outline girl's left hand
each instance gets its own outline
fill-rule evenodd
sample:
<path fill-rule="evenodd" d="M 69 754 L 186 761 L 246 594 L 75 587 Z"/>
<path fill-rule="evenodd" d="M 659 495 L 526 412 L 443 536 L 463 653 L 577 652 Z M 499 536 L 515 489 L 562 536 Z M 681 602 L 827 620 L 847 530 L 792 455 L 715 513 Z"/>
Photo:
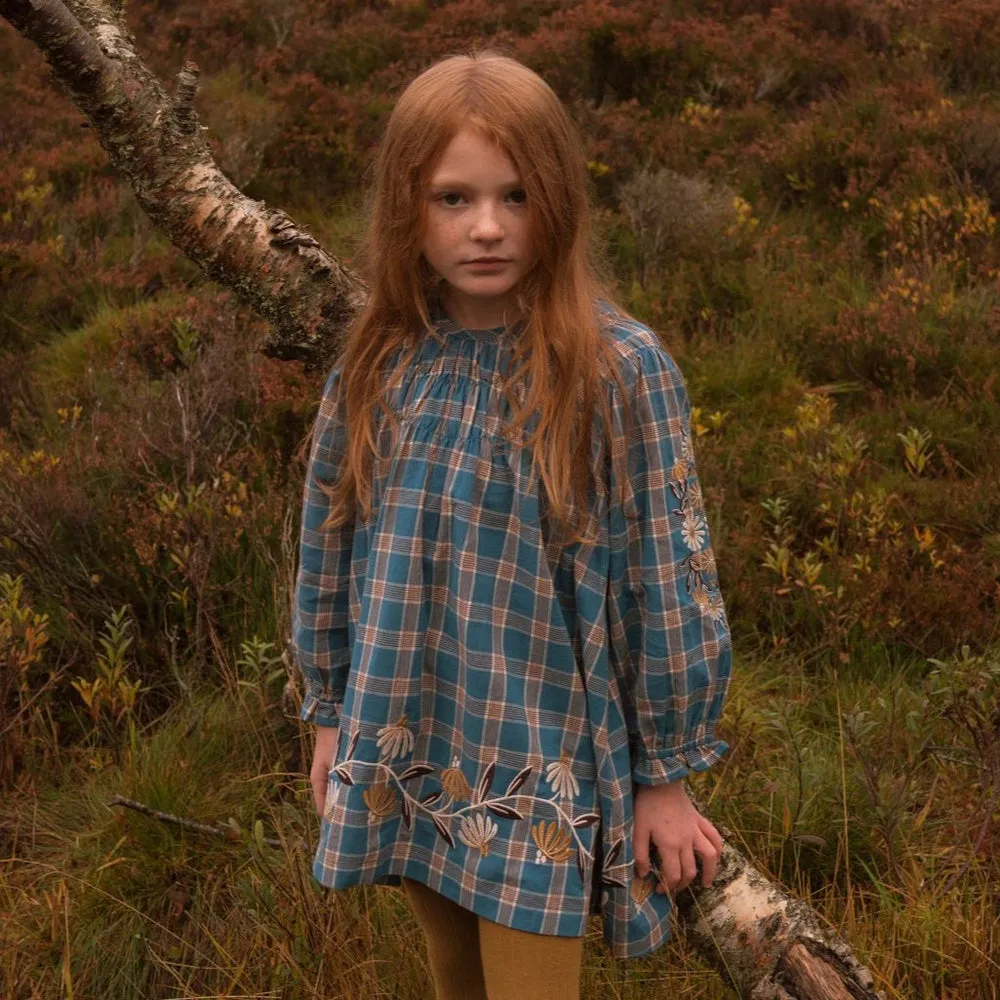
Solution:
<path fill-rule="evenodd" d="M 722 838 L 712 823 L 700 814 L 688 797 L 682 779 L 665 785 L 636 785 L 634 797 L 634 841 L 633 850 L 636 872 L 641 878 L 649 872 L 650 841 L 655 845 L 660 859 L 660 882 L 656 891 L 671 893 L 687 887 L 697 875 L 695 854 L 702 860 L 702 885 L 708 887 L 714 879 L 723 844 Z"/>

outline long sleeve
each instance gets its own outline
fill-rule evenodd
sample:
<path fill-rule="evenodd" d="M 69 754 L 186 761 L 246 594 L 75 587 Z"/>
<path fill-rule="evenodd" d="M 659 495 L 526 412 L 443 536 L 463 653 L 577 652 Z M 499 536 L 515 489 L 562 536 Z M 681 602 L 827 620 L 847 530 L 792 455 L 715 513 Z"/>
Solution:
<path fill-rule="evenodd" d="M 683 377 L 672 358 L 661 346 L 644 345 L 624 367 L 626 388 L 632 407 L 631 423 L 624 427 L 621 400 L 611 407 L 617 453 L 627 452 L 628 468 L 620 504 L 615 468 L 612 464 L 609 518 L 609 617 L 613 665 L 623 700 L 630 742 L 633 780 L 643 784 L 664 784 L 710 767 L 729 749 L 715 734 L 731 670 L 731 641 L 691 445 L 689 401 Z"/>
<path fill-rule="evenodd" d="M 350 666 L 352 640 L 349 625 L 350 574 L 354 527 L 351 522 L 339 528 L 321 530 L 320 526 L 330 512 L 330 500 L 318 487 L 317 480 L 330 484 L 336 481 L 346 445 L 346 430 L 337 416 L 337 397 L 340 385 L 339 371 L 335 367 L 327 380 L 314 426 L 303 499 L 299 556 L 292 611 L 292 644 L 306 685 L 299 718 L 324 726 L 337 726 Z"/>

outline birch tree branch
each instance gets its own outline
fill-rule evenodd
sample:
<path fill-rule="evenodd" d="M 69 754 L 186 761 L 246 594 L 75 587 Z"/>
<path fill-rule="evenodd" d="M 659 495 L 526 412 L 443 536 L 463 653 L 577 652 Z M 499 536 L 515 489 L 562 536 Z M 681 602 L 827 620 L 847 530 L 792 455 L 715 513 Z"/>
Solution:
<path fill-rule="evenodd" d="M 76 106 L 86 117 L 115 168 L 129 181 L 142 208 L 178 249 L 272 324 L 271 331 L 261 350 L 271 358 L 302 359 L 310 370 L 326 369 L 346 325 L 364 302 L 366 291 L 359 279 L 284 212 L 244 196 L 216 165 L 194 106 L 199 71 L 195 62 L 184 63 L 170 95 L 142 61 L 121 16 L 97 0 L 0 0 L 0 14 L 40 49 Z"/>

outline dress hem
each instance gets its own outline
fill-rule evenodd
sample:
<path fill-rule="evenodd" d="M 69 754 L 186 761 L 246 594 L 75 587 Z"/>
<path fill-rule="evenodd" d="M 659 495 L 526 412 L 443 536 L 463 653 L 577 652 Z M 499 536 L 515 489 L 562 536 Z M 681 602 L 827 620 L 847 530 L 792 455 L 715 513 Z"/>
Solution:
<path fill-rule="evenodd" d="M 344 876 L 327 881 L 318 874 L 323 868 L 315 861 L 313 868 L 313 878 L 326 888 L 336 891 L 362 885 L 384 885 L 400 887 L 404 877 L 421 884 L 480 917 L 510 928 L 544 936 L 569 937 L 587 937 L 590 915 L 589 911 L 582 913 L 578 931 L 568 929 L 549 931 L 540 930 L 538 925 L 541 920 L 528 919 L 535 914 L 531 910 L 526 917 L 523 907 L 501 917 L 495 910 L 491 911 L 488 902 L 477 895 L 471 905 L 461 899 L 461 888 L 451 879 L 444 879 L 440 885 L 429 885 L 426 876 L 426 864 L 412 859 L 395 859 L 387 866 L 379 870 L 362 873 L 352 873 L 346 877 L 351 881 L 344 881 Z M 567 921 L 567 913 L 560 914 L 560 922 Z M 539 918 L 544 918 L 545 914 L 539 913 Z"/>

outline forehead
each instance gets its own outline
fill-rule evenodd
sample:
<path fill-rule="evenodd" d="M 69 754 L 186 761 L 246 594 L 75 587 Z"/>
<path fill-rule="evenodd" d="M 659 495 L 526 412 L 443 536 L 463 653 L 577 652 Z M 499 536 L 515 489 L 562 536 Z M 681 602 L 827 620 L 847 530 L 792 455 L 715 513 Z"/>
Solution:
<path fill-rule="evenodd" d="M 480 131 L 465 127 L 454 136 L 445 148 L 432 172 L 431 182 L 436 185 L 450 184 L 485 187 L 520 183 L 520 175 L 514 163 L 504 150 Z"/>

